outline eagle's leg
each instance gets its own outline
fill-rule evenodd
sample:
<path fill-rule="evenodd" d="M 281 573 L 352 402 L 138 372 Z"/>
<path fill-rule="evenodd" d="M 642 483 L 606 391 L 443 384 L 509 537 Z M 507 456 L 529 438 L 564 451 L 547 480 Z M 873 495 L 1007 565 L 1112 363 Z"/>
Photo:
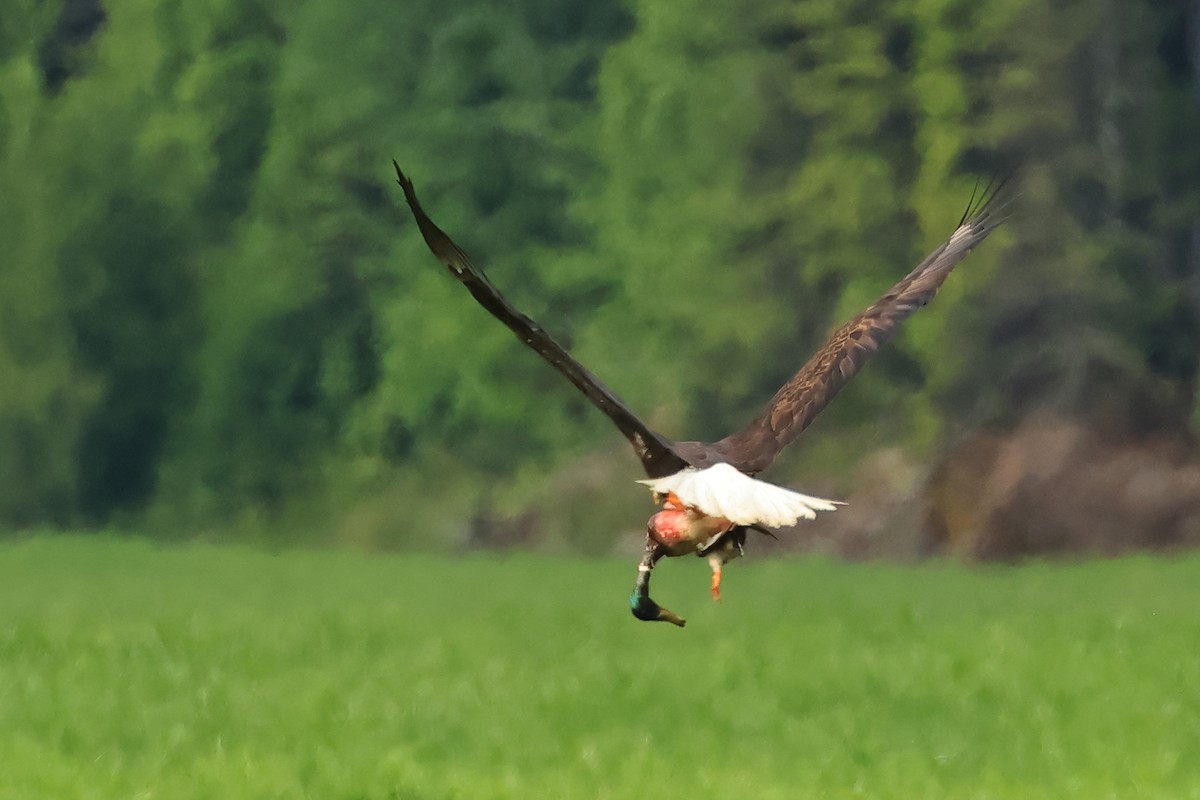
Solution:
<path fill-rule="evenodd" d="M 650 574 L 657 562 L 665 553 L 662 547 L 653 537 L 648 535 L 644 554 L 638 566 L 638 574 L 635 589 L 630 598 L 631 611 L 636 618 L 645 621 L 667 621 L 682 628 L 687 622 L 667 609 L 660 606 L 649 597 Z"/>

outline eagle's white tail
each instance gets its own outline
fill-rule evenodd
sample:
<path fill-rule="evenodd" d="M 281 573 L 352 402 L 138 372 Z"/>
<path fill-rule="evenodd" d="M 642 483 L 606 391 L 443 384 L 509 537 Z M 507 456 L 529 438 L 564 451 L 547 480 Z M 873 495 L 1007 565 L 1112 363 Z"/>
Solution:
<path fill-rule="evenodd" d="M 662 478 L 637 481 L 647 486 L 655 493 L 664 494 L 672 491 L 684 503 L 699 510 L 708 516 L 725 518 L 738 525 L 759 524 L 772 527 L 792 526 L 800 519 L 814 519 L 817 511 L 835 511 L 840 502 L 808 496 L 752 478 L 726 463 L 719 463 L 702 470 L 688 468 Z"/>

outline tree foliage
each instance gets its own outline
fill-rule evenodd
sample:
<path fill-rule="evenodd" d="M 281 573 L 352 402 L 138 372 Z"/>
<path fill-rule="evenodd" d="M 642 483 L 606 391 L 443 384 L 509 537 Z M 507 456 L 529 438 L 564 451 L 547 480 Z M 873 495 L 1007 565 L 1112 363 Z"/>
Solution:
<path fill-rule="evenodd" d="M 585 539 L 608 532 L 606 512 L 579 514 L 580 488 L 547 477 L 582 458 L 633 467 L 601 415 L 466 298 L 428 259 L 389 179 L 389 157 L 408 166 L 434 216 L 472 252 L 500 286 L 668 435 L 718 437 L 748 419 L 832 327 L 869 302 L 948 233 L 978 182 L 1017 168 L 1021 193 L 1009 231 L 980 251 L 828 412 L 783 470 L 844 474 L 853 441 L 932 448 L 941 432 L 965 424 L 1006 424 L 1047 403 L 1127 432 L 1185 432 L 1193 412 L 1200 346 L 1200 133 L 1194 53 L 1185 34 L 1200 12 L 1184 2 L 1043 4 L 1032 0 L 736 0 L 718 7 L 698 2 L 377 2 L 346 7 L 310 2 L 203 0 L 182 6 L 127 0 L 14 1 L 0 20 L 0 527 L 128 521 L 165 533 L 262 520 L 369 543 L 455 538 L 479 510 L 535 504 L 551 522 Z"/>

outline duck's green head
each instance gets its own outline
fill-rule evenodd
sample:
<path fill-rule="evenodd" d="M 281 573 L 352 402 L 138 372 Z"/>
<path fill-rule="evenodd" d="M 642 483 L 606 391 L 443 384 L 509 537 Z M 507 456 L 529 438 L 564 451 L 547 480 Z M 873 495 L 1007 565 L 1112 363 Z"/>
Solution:
<path fill-rule="evenodd" d="M 640 620 L 647 621 L 662 621 L 669 622 L 682 628 L 687 622 L 669 610 L 658 605 L 648 595 L 636 590 L 630 598 L 631 613 Z"/>

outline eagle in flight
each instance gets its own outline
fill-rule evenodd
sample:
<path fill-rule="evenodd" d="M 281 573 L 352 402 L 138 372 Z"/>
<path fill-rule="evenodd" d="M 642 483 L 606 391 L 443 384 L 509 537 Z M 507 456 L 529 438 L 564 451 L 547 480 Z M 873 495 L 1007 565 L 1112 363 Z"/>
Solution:
<path fill-rule="evenodd" d="M 611 420 L 632 445 L 647 474 L 645 483 L 664 508 L 648 520 L 645 549 L 630 602 L 633 615 L 643 621 L 666 621 L 682 627 L 685 621 L 649 597 L 650 574 L 659 559 L 693 553 L 707 559 L 712 569 L 711 593 L 719 600 L 722 565 L 741 554 L 748 529 L 771 535 L 769 528 L 794 525 L 800 518 L 813 519 L 818 511 L 834 511 L 839 503 L 798 493 L 754 478 L 769 466 L 783 448 L 805 430 L 869 357 L 895 335 L 901 322 L 932 299 L 952 269 L 1002 222 L 1003 204 L 996 202 L 1005 181 L 995 183 L 973 197 L 952 235 L 872 305 L 832 333 L 826 342 L 775 395 L 749 425 L 715 442 L 672 441 L 655 432 L 536 323 L 511 305 L 460 247 L 428 217 L 419 201 L 412 182 L 393 160 L 398 181 L 428 247 L 484 308 L 569 380 Z"/>

